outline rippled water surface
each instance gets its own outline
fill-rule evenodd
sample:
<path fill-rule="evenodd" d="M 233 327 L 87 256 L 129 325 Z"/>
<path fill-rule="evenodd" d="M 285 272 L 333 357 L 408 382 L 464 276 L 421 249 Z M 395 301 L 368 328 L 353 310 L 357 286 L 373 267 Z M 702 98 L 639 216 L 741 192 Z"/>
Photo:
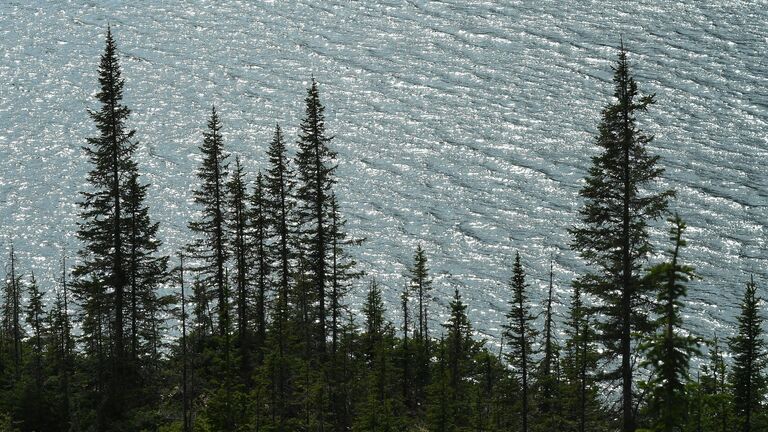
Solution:
<path fill-rule="evenodd" d="M 60 2 L 3 0 L 0 8 L 0 232 L 3 251 L 14 238 L 23 264 L 51 286 L 62 248 L 76 250 L 77 196 L 89 167 L 81 147 L 95 131 L 85 109 L 95 107 L 96 71 L 107 22 L 114 27 L 127 83 L 125 97 L 140 144 L 137 157 L 146 179 L 153 183 L 148 197 L 169 253 L 190 239 L 185 224 L 194 210 L 189 202 L 201 136 L 211 104 L 216 103 L 224 121 L 226 146 L 244 159 L 251 172 L 265 166 L 264 153 L 276 121 L 282 124 L 287 135 L 295 138 L 310 75 L 319 80 L 334 148 L 339 151 L 339 192 L 352 234 L 369 239 L 353 253 L 367 272 L 383 281 L 393 308 L 417 241 L 427 249 L 435 279 L 435 309 L 442 312 L 454 285 L 461 287 L 479 331 L 495 338 L 509 296 L 506 286 L 514 250 L 522 251 L 536 300 L 546 285 L 550 254 L 555 256 L 555 279 L 564 314 L 570 279 L 583 267 L 568 248 L 567 228 L 574 223 L 580 203 L 577 193 L 594 151 L 592 142 L 601 107 L 611 98 L 610 70 L 621 35 L 628 48 L 641 91 L 657 94 L 658 102 L 642 120 L 642 126 L 657 137 L 651 146 L 667 169 L 662 185 L 679 191 L 673 206 L 690 224 L 687 258 L 703 278 L 690 286 L 690 318 L 706 336 L 712 331 L 711 319 L 732 321 L 744 281 L 753 273 L 768 296 L 768 272 L 765 225 L 768 218 L 768 2 L 686 1 L 349 2 L 345 1 L 257 2 Z"/>

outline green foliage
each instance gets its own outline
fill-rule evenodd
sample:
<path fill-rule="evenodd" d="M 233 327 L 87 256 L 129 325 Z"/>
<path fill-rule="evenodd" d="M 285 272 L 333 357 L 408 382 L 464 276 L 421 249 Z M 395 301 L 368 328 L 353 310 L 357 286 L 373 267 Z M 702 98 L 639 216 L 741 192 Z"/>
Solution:
<path fill-rule="evenodd" d="M 635 117 L 653 103 L 653 97 L 640 98 L 622 46 L 614 76 L 616 101 L 604 109 L 596 143 L 602 152 L 594 159 L 583 191 L 582 224 L 572 230 L 575 248 L 591 267 L 574 281 L 569 314 L 563 322 L 565 341 L 558 344 L 552 269 L 540 341 L 520 254 L 516 254 L 510 286 L 511 296 L 499 348 L 476 338 L 459 290 L 436 304 L 449 304 L 439 340 L 429 336 L 433 295 L 426 251 L 418 244 L 400 300 L 402 331 L 389 321 L 386 299 L 394 298 L 389 287 L 372 280 L 359 310 L 344 298 L 361 275 L 346 248 L 361 243 L 345 233 L 345 221 L 334 191 L 337 154 L 330 149 L 316 81 L 308 90 L 295 161 L 291 161 L 279 125 L 267 152 L 268 170 L 257 174 L 249 196 L 246 170 L 237 158 L 230 176 L 218 113 L 213 109 L 203 141 L 193 200 L 200 211 L 189 225 L 194 234 L 191 296 L 184 292 L 181 339 L 170 329 L 179 318 L 173 297 L 158 294 L 185 280 L 167 278 L 168 258 L 158 254 L 163 249 L 145 202 L 149 185 L 143 184 L 131 156 L 137 146 L 126 126 L 129 110 L 121 104 L 123 87 L 114 41 L 109 30 L 100 68 L 99 110 L 90 112 L 98 131 L 85 150 L 93 166 L 82 199 L 78 236 L 84 246 L 74 270 L 75 286 L 66 284 L 67 265 L 55 290 L 22 277 L 12 248 L 0 313 L 0 431 L 296 431 L 463 432 L 615 430 L 619 414 L 625 430 L 633 430 L 635 419 L 626 408 L 628 399 L 642 423 L 657 431 L 754 431 L 768 429 L 765 406 L 765 346 L 756 283 L 748 283 L 736 336 L 728 340 L 734 361 L 731 371 L 716 339 L 695 382 L 688 365 L 697 354 L 694 338 L 685 334 L 682 309 L 692 269 L 679 263 L 685 225 L 678 217 L 672 220 L 670 261 L 654 267 L 641 279 L 643 263 L 651 251 L 647 224 L 661 215 L 672 192 L 649 193 L 662 171 L 645 147 L 652 139 L 635 126 Z M 614 398 L 599 378 L 621 379 L 622 397 Z M 636 364 L 648 373 L 645 387 L 632 387 Z M 644 398 L 635 399 L 635 390 L 645 390 Z"/>
<path fill-rule="evenodd" d="M 328 282 L 329 262 L 331 211 L 332 188 L 335 183 L 336 153 L 328 147 L 333 137 L 326 136 L 324 107 L 320 101 L 317 83 L 313 77 L 311 85 L 307 90 L 305 116 L 301 121 L 297 152 L 295 162 L 298 179 L 296 191 L 297 204 L 296 213 L 298 224 L 300 252 L 303 270 L 311 281 L 312 287 L 316 292 L 312 294 L 317 300 L 317 323 L 313 340 L 321 354 L 325 355 L 327 310 L 326 306 Z"/>
<path fill-rule="evenodd" d="M 530 378 L 533 362 L 533 343 L 537 334 L 533 327 L 535 317 L 531 314 L 526 291 L 528 287 L 519 252 L 515 256 L 515 260 L 513 268 L 513 275 L 509 282 L 512 290 L 512 297 L 509 302 L 510 309 L 506 316 L 507 322 L 504 326 L 504 337 L 510 347 L 506 355 L 506 359 L 513 368 L 513 372 L 520 383 L 521 400 L 522 400 L 520 416 L 521 420 L 521 431 L 527 432 L 531 412 L 529 396 L 531 383 Z"/>
<path fill-rule="evenodd" d="M 568 318 L 565 331 L 566 337 L 562 367 L 564 381 L 561 394 L 563 408 L 565 412 L 562 417 L 566 420 L 565 430 L 584 432 L 588 430 L 598 430 L 597 421 L 601 416 L 598 398 L 598 387 L 595 381 L 596 370 L 598 363 L 598 354 L 595 344 L 595 334 L 586 311 L 579 285 L 574 284 Z"/>
<path fill-rule="evenodd" d="M 429 276 L 429 271 L 426 253 L 419 242 L 413 257 L 413 265 L 410 271 L 411 282 L 411 287 L 418 301 L 418 319 L 419 327 L 416 334 L 418 338 L 425 340 L 429 338 L 428 329 L 428 320 L 429 316 L 428 311 L 428 300 L 431 289 L 432 282 Z"/>
<path fill-rule="evenodd" d="M 218 329 L 220 337 L 227 335 L 230 329 L 229 314 L 229 298 L 226 277 L 225 279 L 226 263 L 229 253 L 226 231 L 226 195 L 225 184 L 228 173 L 227 153 L 223 149 L 222 125 L 215 107 L 212 107 L 207 130 L 203 132 L 204 140 L 199 149 L 204 157 L 196 175 L 201 183 L 194 191 L 194 201 L 201 209 L 201 216 L 196 220 L 189 223 L 189 229 L 199 237 L 189 247 L 193 257 L 201 261 L 201 264 L 194 269 L 199 273 L 201 285 L 214 291 L 217 301 L 215 305 L 218 312 Z"/>
<path fill-rule="evenodd" d="M 605 354 L 610 358 L 618 357 L 617 368 L 606 374 L 606 378 L 620 379 L 622 391 L 622 431 L 631 432 L 635 429 L 633 394 L 634 390 L 633 348 L 632 334 L 649 332 L 647 304 L 649 294 L 640 281 L 640 273 L 643 262 L 653 250 L 648 233 L 648 223 L 660 217 L 666 209 L 669 198 L 675 194 L 671 191 L 656 193 L 650 192 L 664 170 L 657 166 L 659 157 L 651 155 L 646 147 L 654 138 L 638 128 L 636 116 L 645 112 L 655 101 L 653 95 L 641 97 L 631 73 L 626 51 L 622 44 L 614 71 L 614 101 L 603 109 L 595 143 L 601 152 L 592 158 L 592 164 L 579 195 L 586 201 L 580 211 L 581 223 L 570 230 L 573 237 L 571 247 L 590 265 L 590 271 L 576 280 L 583 292 L 594 298 L 593 315 L 600 318 L 596 325 Z"/>
<path fill-rule="evenodd" d="M 764 409 L 767 382 L 764 370 L 766 365 L 768 352 L 764 338 L 763 319 L 760 313 L 759 304 L 761 300 L 757 293 L 757 286 L 752 278 L 747 284 L 741 307 L 741 313 L 737 319 L 738 331 L 736 335 L 729 339 L 729 347 L 734 357 L 734 361 L 731 382 L 733 389 L 733 408 L 741 431 L 748 432 L 757 429 L 756 418 Z"/>
<path fill-rule="evenodd" d="M 646 384 L 651 393 L 648 412 L 654 430 L 669 432 L 681 429 L 687 420 L 688 402 L 687 385 L 689 381 L 689 362 L 692 355 L 699 354 L 696 337 L 684 334 L 682 315 L 683 301 L 687 295 L 686 283 L 694 276 L 692 267 L 681 264 L 680 254 L 686 245 L 683 235 L 687 225 L 676 215 L 669 219 L 671 226 L 669 233 L 672 245 L 669 261 L 665 262 L 653 267 L 648 274 L 646 282 L 654 287 L 652 290 L 657 292 L 657 299 L 654 312 L 657 317 L 654 323 L 657 330 L 642 343 L 640 348 L 645 354 L 644 366 L 648 367 L 651 377 Z"/>

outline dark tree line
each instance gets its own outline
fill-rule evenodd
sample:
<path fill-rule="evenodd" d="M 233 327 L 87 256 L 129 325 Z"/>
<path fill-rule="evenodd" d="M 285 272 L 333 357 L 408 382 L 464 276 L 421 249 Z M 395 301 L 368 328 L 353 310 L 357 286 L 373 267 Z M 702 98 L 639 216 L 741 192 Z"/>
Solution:
<path fill-rule="evenodd" d="M 230 157 L 222 131 L 227 124 L 212 106 L 199 149 L 202 158 L 193 195 L 198 217 L 188 223 L 194 239 L 173 261 L 162 255 L 158 229 L 145 202 L 148 188 L 133 157 L 138 144 L 128 124 L 130 111 L 122 102 L 124 83 L 111 30 L 99 66 L 98 109 L 89 111 L 97 132 L 83 147 L 92 167 L 79 200 L 81 248 L 71 271 L 64 259 L 58 285 L 43 290 L 10 248 L 0 311 L 0 430 L 34 431 L 504 431 L 768 431 L 765 339 L 757 283 L 747 283 L 736 330 L 724 349 L 716 335 L 710 342 L 687 331 L 684 312 L 688 285 L 697 275 L 685 262 L 685 221 L 667 210 L 674 191 L 654 191 L 663 170 L 648 147 L 653 137 L 638 128 L 637 119 L 655 103 L 653 96 L 641 96 L 622 45 L 614 71 L 614 101 L 603 109 L 595 143 L 598 149 L 581 192 L 584 201 L 570 246 L 585 260 L 588 270 L 574 281 L 565 319 L 556 317 L 555 275 L 551 264 L 547 289 L 534 294 L 522 255 L 510 257 L 507 321 L 501 332 L 501 350 L 476 337 L 460 291 L 454 288 L 445 323 L 435 319 L 427 251 L 417 243 L 399 305 L 385 305 L 382 285 L 370 278 L 361 311 L 352 311 L 345 301 L 350 288 L 363 282 L 348 249 L 363 241 L 349 236 L 335 191 L 337 156 L 329 136 L 317 81 L 310 82 L 297 140 L 292 147 L 277 124 L 265 155 L 266 170 L 247 173 L 240 155 Z M 648 259 L 657 247 L 649 235 L 650 226 L 668 215 L 670 239 L 664 261 L 652 266 Z M 689 365 L 694 357 L 704 362 L 697 371 Z M 532 295 L 546 299 L 541 306 L 530 303 Z M 402 325 L 398 329 L 389 318 L 395 314 Z"/>

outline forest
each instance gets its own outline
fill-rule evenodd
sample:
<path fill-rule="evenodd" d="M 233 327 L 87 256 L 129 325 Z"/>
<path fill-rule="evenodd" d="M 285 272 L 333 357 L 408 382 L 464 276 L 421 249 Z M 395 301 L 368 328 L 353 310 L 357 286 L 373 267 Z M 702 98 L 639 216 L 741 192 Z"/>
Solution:
<path fill-rule="evenodd" d="M 151 186 L 132 157 L 138 146 L 137 132 L 129 127 L 131 110 L 123 102 L 125 80 L 112 30 L 107 29 L 92 111 L 93 135 L 81 147 L 91 167 L 77 201 L 79 212 L 77 257 L 62 261 L 58 283 L 44 288 L 10 248 L 0 306 L 0 431 L 369 431 L 373 432 L 588 431 L 768 431 L 768 357 L 759 281 L 745 281 L 735 328 L 722 337 L 692 333 L 684 319 L 688 284 L 699 276 L 686 261 L 686 222 L 670 208 L 675 190 L 658 190 L 664 162 L 648 149 L 654 136 L 640 129 L 636 120 L 653 110 L 654 96 L 642 94 L 634 78 L 627 49 L 621 43 L 613 67 L 613 99 L 601 111 L 593 144 L 598 148 L 580 192 L 581 207 L 570 230 L 571 246 L 589 269 L 572 280 L 566 318 L 554 315 L 552 274 L 542 304 L 533 304 L 525 255 L 510 257 L 506 318 L 500 348 L 476 337 L 459 288 L 454 290 L 445 322 L 435 319 L 429 252 L 415 240 L 408 277 L 397 304 L 385 304 L 380 283 L 360 270 L 351 252 L 364 241 L 345 231 L 344 205 L 334 194 L 338 157 L 326 121 L 318 81 L 311 79 L 298 137 L 287 137 L 277 123 L 265 155 L 246 155 L 266 161 L 264 172 L 247 173 L 239 156 L 231 157 L 222 138 L 227 116 L 212 106 L 198 148 L 200 159 L 193 199 L 197 214 L 187 225 L 193 241 L 172 256 L 162 255 L 162 240 L 145 200 Z M 348 307 L 349 290 L 358 285 L 366 293 L 361 311 Z M 666 226 L 667 243 L 655 245 L 649 231 L 655 226 Z M 655 251 L 664 251 L 664 261 L 650 266 L 649 259 Z"/>

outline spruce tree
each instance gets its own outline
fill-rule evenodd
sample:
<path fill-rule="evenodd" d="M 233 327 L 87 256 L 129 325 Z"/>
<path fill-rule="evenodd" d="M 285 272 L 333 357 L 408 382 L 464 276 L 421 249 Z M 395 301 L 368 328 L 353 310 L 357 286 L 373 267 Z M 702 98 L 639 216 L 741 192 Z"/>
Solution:
<path fill-rule="evenodd" d="M 130 300 L 129 312 L 130 320 L 130 347 L 131 357 L 137 362 L 141 356 L 151 359 L 156 353 L 159 340 L 158 329 L 160 325 L 158 316 L 168 299 L 157 295 L 157 290 L 167 279 L 168 257 L 157 255 L 162 243 L 157 237 L 159 223 L 151 221 L 148 208 L 144 203 L 149 184 L 140 184 L 138 173 L 134 172 L 130 175 L 124 191 L 125 235 L 127 272 Z"/>
<path fill-rule="evenodd" d="M 519 251 L 514 258 L 513 275 L 510 281 L 510 286 L 512 290 L 512 298 L 509 302 L 510 310 L 507 314 L 507 322 L 504 326 L 504 337 L 509 346 L 509 351 L 506 355 L 508 363 L 514 368 L 514 374 L 520 379 L 520 391 L 522 400 L 521 425 L 521 430 L 525 432 L 529 431 L 529 423 L 531 410 L 529 397 L 530 389 L 530 374 L 533 363 L 533 342 L 536 335 L 533 325 L 535 318 L 531 313 L 526 290 L 528 286 L 525 280 L 525 273 L 521 263 Z"/>
<path fill-rule="evenodd" d="M 402 316 L 402 328 L 403 334 L 401 348 L 401 369 L 402 373 L 401 380 L 403 402 L 406 408 L 409 412 L 413 412 L 412 393 L 413 393 L 412 386 L 413 377 L 411 356 L 411 346 L 409 342 L 410 321 L 409 296 L 410 290 L 407 285 L 400 295 Z"/>
<path fill-rule="evenodd" d="M 329 265 L 328 261 L 331 239 L 329 235 L 331 219 L 330 212 L 332 189 L 335 183 L 336 153 L 328 147 L 333 137 L 326 136 L 324 108 L 320 101 L 317 83 L 313 78 L 305 100 L 306 105 L 305 116 L 301 121 L 296 158 L 296 167 L 298 175 L 298 186 L 295 193 L 298 200 L 297 215 L 303 248 L 302 259 L 306 261 L 304 266 L 307 273 L 307 280 L 315 290 L 314 295 L 317 299 L 317 319 L 316 342 L 320 353 L 325 354 L 327 311 L 326 307 Z"/>
<path fill-rule="evenodd" d="M 252 360 L 251 331 L 252 312 L 250 305 L 251 301 L 249 269 L 251 265 L 251 246 L 248 234 L 249 212 L 244 169 L 240 162 L 239 156 L 235 157 L 235 166 L 226 185 L 226 193 L 228 212 L 227 224 L 232 254 L 234 259 L 235 271 L 234 285 L 235 289 L 236 321 L 236 331 L 239 350 L 241 379 L 247 382 L 251 377 Z"/>
<path fill-rule="evenodd" d="M 704 430 L 716 432 L 727 432 L 732 424 L 731 412 L 732 396 L 729 386 L 725 357 L 720 345 L 719 339 L 716 334 L 709 344 L 708 362 L 702 366 L 701 389 L 705 399 L 704 404 L 700 411 Z"/>
<path fill-rule="evenodd" d="M 229 246 L 226 236 L 226 193 L 225 184 L 228 173 L 227 154 L 224 149 L 221 131 L 222 125 L 214 105 L 207 125 L 208 129 L 203 132 L 204 140 L 199 149 L 204 157 L 196 175 L 201 183 L 194 192 L 194 201 L 201 209 L 202 216 L 197 220 L 189 223 L 189 229 L 199 236 L 190 247 L 193 257 L 202 261 L 197 269 L 201 275 L 201 283 L 205 286 L 213 288 L 217 301 L 218 333 L 223 338 L 229 334 L 229 300 L 226 288 L 225 272 Z"/>
<path fill-rule="evenodd" d="M 270 265 L 272 258 L 269 241 L 270 225 L 270 204 L 268 200 L 264 176 L 258 172 L 253 192 L 250 197 L 249 230 L 249 240 L 251 244 L 251 270 L 253 282 L 255 286 L 255 310 L 256 338 L 255 349 L 260 360 L 263 354 L 262 350 L 266 341 L 267 323 L 267 312 L 268 292 L 270 284 L 270 278 L 272 271 Z"/>
<path fill-rule="evenodd" d="M 455 390 L 450 384 L 451 378 L 448 365 L 447 350 L 444 337 L 440 338 L 436 351 L 437 356 L 431 381 L 427 389 L 426 420 L 428 430 L 436 432 L 457 432 L 457 428 L 455 416 L 459 408 L 455 404 Z"/>
<path fill-rule="evenodd" d="M 541 423 L 546 422 L 551 429 L 559 429 L 559 409 L 555 405 L 560 392 L 559 385 L 559 373 L 558 369 L 560 349 L 555 334 L 553 305 L 554 277 L 553 262 L 551 258 L 550 263 L 549 281 L 544 314 L 543 349 L 543 357 L 540 363 L 537 379 L 540 399 Z"/>
<path fill-rule="evenodd" d="M 412 345 L 413 359 L 413 372 L 415 379 L 412 383 L 413 401 L 416 406 L 425 404 L 426 398 L 425 390 L 430 381 L 430 360 L 432 355 L 428 331 L 428 323 L 429 319 L 428 306 L 430 302 L 430 294 L 432 287 L 432 281 L 430 277 L 426 252 L 418 243 L 413 258 L 413 263 L 409 271 L 409 287 L 414 297 L 415 306 L 418 310 L 414 318 L 414 326 L 419 327 L 414 329 L 414 338 Z"/>
<path fill-rule="evenodd" d="M 188 388 L 189 381 L 188 378 L 188 369 L 189 365 L 188 358 L 187 327 L 186 296 L 184 282 L 184 257 L 183 253 L 179 253 L 179 265 L 176 270 L 180 291 L 181 314 L 180 318 L 181 324 L 181 338 L 179 342 L 181 346 L 182 375 L 181 380 L 182 406 L 182 432 L 191 432 L 191 418 L 192 420 L 191 406 Z"/>
<path fill-rule="evenodd" d="M 382 297 L 381 287 L 373 279 L 370 284 L 362 310 L 364 317 L 364 330 L 361 336 L 363 351 L 366 361 L 364 374 L 359 379 L 361 385 L 365 386 L 363 396 L 356 407 L 357 415 L 353 422 L 353 431 L 368 431 L 393 432 L 403 430 L 403 423 L 402 414 L 403 408 L 396 377 L 398 373 L 393 355 L 394 351 L 394 327 L 385 318 L 386 311 Z"/>
<path fill-rule="evenodd" d="M 411 286 L 417 298 L 419 327 L 417 331 L 417 336 L 423 340 L 428 340 L 428 300 L 432 282 L 429 276 L 429 270 L 427 262 L 426 252 L 422 249 L 421 244 L 418 244 L 413 259 L 413 266 L 410 270 L 411 280 Z"/>
<path fill-rule="evenodd" d="M 658 317 L 655 322 L 657 330 L 641 347 L 645 354 L 644 365 L 651 370 L 651 378 L 647 384 L 651 390 L 651 399 L 649 406 L 654 430 L 669 432 L 681 429 L 685 422 L 687 403 L 686 385 L 689 381 L 689 362 L 692 355 L 698 354 L 696 338 L 684 334 L 682 315 L 683 300 L 687 295 L 686 283 L 693 277 L 693 268 L 681 263 L 680 255 L 687 242 L 682 237 L 686 227 L 685 223 L 677 214 L 671 219 L 670 238 L 673 247 L 669 250 L 670 260 L 652 268 L 647 276 L 648 282 L 656 287 L 657 297 L 655 313 Z"/>
<path fill-rule="evenodd" d="M 83 148 L 93 166 L 87 178 L 92 190 L 81 193 L 83 199 L 80 203 L 82 221 L 77 235 L 86 246 L 80 252 L 80 262 L 74 270 L 76 279 L 75 292 L 83 304 L 85 315 L 83 330 L 87 338 L 92 338 L 97 333 L 106 333 L 101 320 L 106 317 L 110 320 L 111 350 L 115 371 L 114 377 L 120 380 L 122 363 L 125 352 L 125 328 L 124 323 L 126 276 L 124 241 L 125 237 L 122 191 L 124 187 L 123 181 L 136 171 L 136 164 L 131 160 L 137 144 L 133 141 L 135 130 L 127 130 L 125 124 L 131 111 L 122 104 L 124 81 L 121 75 L 115 42 L 108 27 L 105 48 L 99 67 L 99 83 L 101 87 L 96 97 L 101 105 L 98 111 L 88 110 L 100 135 L 88 139 L 88 146 Z"/>
<path fill-rule="evenodd" d="M 71 410 L 72 392 L 71 377 L 73 365 L 72 359 L 73 341 L 69 314 L 68 310 L 69 304 L 69 291 L 67 283 L 67 274 L 66 259 L 62 257 L 61 266 L 61 290 L 57 290 L 52 309 L 47 315 L 48 336 L 46 340 L 47 350 L 52 373 L 49 377 L 50 382 L 55 383 L 56 395 L 53 410 L 53 417 L 52 424 L 60 424 L 65 430 L 76 427 L 77 421 L 72 422 L 70 416 Z"/>
<path fill-rule="evenodd" d="M 391 329 L 388 329 L 389 324 L 385 319 L 385 310 L 382 298 L 382 292 L 377 281 L 373 278 L 369 284 L 368 291 L 361 311 L 364 317 L 364 331 L 361 339 L 363 352 L 367 361 L 371 363 L 375 355 L 376 348 L 380 346 L 385 333 Z"/>
<path fill-rule="evenodd" d="M 648 153 L 647 146 L 654 138 L 637 127 L 636 114 L 643 113 L 655 102 L 653 95 L 641 97 L 631 73 L 626 51 L 622 44 L 613 76 L 615 101 L 604 108 L 595 143 L 602 152 L 593 158 L 585 184 L 579 193 L 586 201 L 580 212 L 582 223 L 570 230 L 573 237 L 572 248 L 577 251 L 590 267 L 590 272 L 579 279 L 583 291 L 595 298 L 594 315 L 601 317 L 599 324 L 600 338 L 606 353 L 619 359 L 618 368 L 607 376 L 621 380 L 622 431 L 629 432 L 635 431 L 633 392 L 634 377 L 632 332 L 647 332 L 647 311 L 641 305 L 646 294 L 639 282 L 642 264 L 652 250 L 647 227 L 649 222 L 660 217 L 665 210 L 672 191 L 657 193 L 649 192 L 664 170 L 657 166 L 659 157 Z"/>
<path fill-rule="evenodd" d="M 99 133 L 88 139 L 84 150 L 93 166 L 87 177 L 90 189 L 81 193 L 81 221 L 77 234 L 84 247 L 79 252 L 80 261 L 73 271 L 75 278 L 72 291 L 82 306 L 81 326 L 86 353 L 89 357 L 90 377 L 96 389 L 94 393 L 95 427 L 99 429 L 123 427 L 131 408 L 140 402 L 130 396 L 129 388 L 136 387 L 135 368 L 131 366 L 126 348 L 126 335 L 125 312 L 130 309 L 126 297 L 129 281 L 126 230 L 127 221 L 130 216 L 125 214 L 125 200 L 126 182 L 136 174 L 137 168 L 131 157 L 137 145 L 133 138 L 136 131 L 125 128 L 130 110 L 122 104 L 124 81 L 122 77 L 114 39 L 108 27 L 106 38 L 106 46 L 99 65 L 99 91 L 96 96 L 101 108 L 88 111 Z"/>
<path fill-rule="evenodd" d="M 207 126 L 207 130 L 203 132 L 203 143 L 199 148 L 202 155 L 202 161 L 196 173 L 200 183 L 194 191 L 194 201 L 200 209 L 198 218 L 188 224 L 190 229 L 197 237 L 188 249 L 193 257 L 198 261 L 196 267 L 200 280 L 199 297 L 198 301 L 204 301 L 207 310 L 202 311 L 206 316 L 211 316 L 211 309 L 216 312 L 216 331 L 218 338 L 213 341 L 217 347 L 212 354 L 215 367 L 213 375 L 219 387 L 211 394 L 211 408 L 208 412 L 210 421 L 214 426 L 225 429 L 233 429 L 235 420 L 233 393 L 231 339 L 230 302 L 227 262 L 229 257 L 230 242 L 227 235 L 227 198 L 226 181 L 229 174 L 227 161 L 228 155 L 225 151 L 221 130 L 222 124 L 214 105 Z M 213 291 L 212 297 L 216 300 L 213 308 L 207 291 Z"/>
<path fill-rule="evenodd" d="M 570 419 L 573 425 L 572 430 L 582 432 L 595 429 L 594 418 L 594 408 L 598 405 L 596 401 L 597 393 L 593 377 L 597 364 L 598 356 L 594 341 L 594 332 L 591 327 L 589 319 L 579 286 L 575 285 L 573 290 L 569 312 L 565 330 L 567 338 L 565 342 L 565 353 L 563 361 L 564 376 L 567 384 L 563 390 L 566 401 L 566 417 Z"/>
<path fill-rule="evenodd" d="M 14 380 L 19 378 L 21 372 L 22 356 L 22 338 L 24 335 L 23 326 L 20 320 L 20 316 L 22 308 L 22 277 L 17 271 L 16 264 L 17 266 L 16 257 L 13 244 L 11 244 L 10 250 L 8 270 L 5 280 L 2 323 L 3 324 L 2 333 L 3 344 L 6 345 L 4 352 L 0 354 L 10 357 L 13 372 L 12 376 Z"/>
<path fill-rule="evenodd" d="M 350 287 L 351 281 L 361 277 L 362 273 L 355 270 L 356 261 L 349 256 L 345 249 L 346 246 L 359 245 L 363 239 L 349 239 L 344 229 L 347 221 L 341 216 L 336 196 L 332 195 L 330 199 L 330 224 L 328 234 L 330 238 L 330 265 L 329 280 L 330 288 L 328 296 L 330 315 L 331 354 L 335 355 L 338 345 L 342 315 L 345 309 L 344 298 Z"/>
<path fill-rule="evenodd" d="M 248 290 L 248 262 L 247 258 L 249 246 L 246 235 L 248 215 L 248 209 L 245 174 L 239 156 L 235 156 L 235 166 L 226 185 L 228 210 L 228 224 L 232 254 L 234 258 L 235 272 L 235 296 L 237 320 L 236 319 L 237 332 L 242 344 L 249 330 L 248 301 L 250 296 Z"/>
<path fill-rule="evenodd" d="M 463 303 L 459 291 L 455 288 L 454 295 L 449 304 L 450 311 L 448 320 L 443 326 L 445 333 L 447 371 L 449 376 L 449 384 L 452 389 L 452 401 L 451 406 L 456 410 L 452 416 L 455 425 L 460 428 L 469 427 L 470 414 L 468 410 L 470 403 L 471 388 L 467 381 L 472 374 L 472 362 L 478 351 L 477 343 L 472 339 L 472 328 L 466 313 L 467 306 Z"/>
<path fill-rule="evenodd" d="M 26 322 L 28 327 L 32 330 L 32 344 L 33 350 L 32 355 L 33 359 L 32 364 L 32 375 L 36 388 L 38 392 L 42 390 L 44 374 L 43 365 L 44 341 L 46 329 L 44 323 L 45 319 L 45 312 L 43 306 L 43 295 L 39 288 L 33 272 L 27 288 L 29 298 L 27 306 Z"/>
<path fill-rule="evenodd" d="M 729 339 L 729 346 L 734 358 L 731 381 L 733 396 L 734 412 L 738 420 L 738 431 L 749 432 L 755 430 L 755 419 L 763 410 L 766 387 L 766 376 L 763 370 L 766 365 L 766 356 L 768 352 L 764 338 L 763 319 L 760 313 L 759 304 L 761 300 L 757 293 L 757 286 L 753 278 L 746 285 L 746 289 L 741 305 L 741 312 L 737 319 L 738 327 L 736 335 Z"/>
<path fill-rule="evenodd" d="M 275 129 L 274 136 L 267 152 L 270 167 L 264 177 L 265 185 L 265 197 L 268 219 L 273 224 L 269 233 L 273 237 L 271 242 L 272 248 L 268 254 L 274 259 L 273 266 L 276 280 L 280 291 L 285 297 L 288 293 L 291 275 L 291 261 L 295 255 L 291 248 L 295 231 L 294 210 L 295 203 L 293 197 L 295 181 L 293 171 L 290 165 L 282 131 L 278 123 Z"/>

